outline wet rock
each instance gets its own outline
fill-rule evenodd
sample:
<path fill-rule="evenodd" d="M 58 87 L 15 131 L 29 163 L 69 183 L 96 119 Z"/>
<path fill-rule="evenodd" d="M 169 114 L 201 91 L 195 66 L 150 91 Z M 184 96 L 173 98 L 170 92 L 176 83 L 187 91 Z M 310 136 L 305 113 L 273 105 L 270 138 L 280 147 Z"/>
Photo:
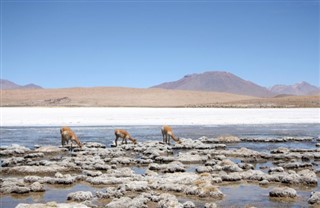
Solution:
<path fill-rule="evenodd" d="M 6 167 L 15 165 L 24 163 L 26 161 L 25 158 L 21 157 L 12 157 L 10 158 L 3 159 L 1 160 L 2 162 L 2 167 Z"/>
<path fill-rule="evenodd" d="M 110 187 L 111 188 L 106 188 L 106 190 L 104 191 L 98 191 L 96 192 L 96 196 L 99 198 L 119 198 L 123 196 L 124 196 L 124 195 L 126 191 L 124 189 L 120 188 Z"/>
<path fill-rule="evenodd" d="M 269 183 L 269 181 L 265 179 L 261 181 L 260 180 L 259 185 L 268 185 Z"/>
<path fill-rule="evenodd" d="M 119 177 L 111 176 L 108 174 L 103 174 L 97 177 L 87 177 L 85 180 L 85 181 L 94 185 L 112 185 L 126 183 L 130 181 L 130 179 L 129 178 L 125 178 Z"/>
<path fill-rule="evenodd" d="M 241 139 L 235 136 L 229 135 L 231 136 L 221 136 L 217 138 L 217 141 L 220 143 L 234 143 L 242 141 L 240 140 Z"/>
<path fill-rule="evenodd" d="M 79 192 L 75 192 L 68 194 L 67 199 L 68 200 L 78 201 L 82 201 L 91 200 L 93 197 L 92 193 L 89 191 L 77 191 Z"/>
<path fill-rule="evenodd" d="M 270 174 L 282 172 L 284 172 L 284 171 L 283 167 L 271 167 L 268 172 Z"/>
<path fill-rule="evenodd" d="M 166 164 L 161 164 L 153 163 L 149 164 L 148 169 L 153 170 L 162 171 L 160 172 L 168 173 L 181 172 L 185 172 L 185 167 L 181 162 L 176 161 Z"/>
<path fill-rule="evenodd" d="M 240 169 L 237 170 L 239 171 L 234 171 L 232 172 L 236 172 L 244 170 L 254 170 L 255 169 L 253 165 L 251 164 L 245 163 L 242 163 L 238 164 L 238 165 Z"/>
<path fill-rule="evenodd" d="M 151 159 L 136 159 L 135 162 L 137 164 L 147 165 L 148 164 L 153 163 L 153 160 Z"/>
<path fill-rule="evenodd" d="M 213 171 L 213 168 L 210 166 L 200 166 L 196 168 L 196 172 L 198 173 L 211 172 Z"/>
<path fill-rule="evenodd" d="M 118 207 L 125 208 L 131 208 L 136 207 L 147 208 L 147 205 L 146 205 L 150 200 L 142 195 L 140 195 L 132 199 L 128 197 L 123 197 L 119 199 L 113 199 L 110 203 L 105 206 L 107 208 L 120 208 Z"/>
<path fill-rule="evenodd" d="M 188 202 L 183 203 L 182 207 L 183 205 L 183 208 L 195 208 L 196 207 L 194 203 L 190 201 L 186 201 Z"/>
<path fill-rule="evenodd" d="M 158 156 L 160 157 L 156 157 L 155 160 L 155 161 L 165 163 L 172 162 L 176 159 L 174 157 L 170 156 Z"/>
<path fill-rule="evenodd" d="M 110 163 L 113 164 L 121 164 L 126 165 L 134 163 L 134 159 L 127 157 L 119 157 L 121 158 L 116 158 L 112 159 Z"/>
<path fill-rule="evenodd" d="M 44 157 L 44 153 L 30 153 L 28 154 L 27 154 L 23 157 L 26 158 L 37 158 Z"/>
<path fill-rule="evenodd" d="M 222 170 L 229 172 L 239 172 L 243 171 L 239 166 L 230 160 L 228 159 L 224 159 L 226 160 L 222 160 L 221 162 L 218 162 L 218 166 L 219 164 L 222 168 Z"/>
<path fill-rule="evenodd" d="M 213 202 L 209 203 L 206 203 L 204 207 L 207 208 L 217 208 L 217 205 Z"/>
<path fill-rule="evenodd" d="M 10 174 L 51 174 L 59 171 L 61 172 L 68 171 L 69 169 L 69 168 L 57 165 L 51 165 L 49 166 L 20 166 L 9 168 L 3 168 L 3 172 Z"/>
<path fill-rule="evenodd" d="M 50 153 L 57 153 L 67 151 L 67 149 L 65 148 L 60 148 L 56 146 L 44 146 L 40 147 L 34 150 L 37 152 Z"/>
<path fill-rule="evenodd" d="M 16 206 L 16 208 L 54 208 L 52 207 L 57 208 L 89 208 L 89 207 L 83 204 L 77 203 L 61 203 L 53 202 L 49 202 L 45 204 L 40 203 L 28 204 L 21 203 Z"/>
<path fill-rule="evenodd" d="M 250 170 L 246 171 L 239 174 L 242 176 L 242 179 L 250 181 L 261 181 L 267 179 L 267 175 L 263 172 L 259 170 Z"/>
<path fill-rule="evenodd" d="M 306 170 L 302 170 L 297 173 L 300 175 L 300 183 L 305 184 L 315 185 L 319 183 L 318 182 L 317 178 L 316 173 L 308 169 L 304 169 Z"/>
<path fill-rule="evenodd" d="M 96 177 L 102 175 L 102 172 L 100 171 L 94 171 L 84 170 L 82 173 L 87 176 Z"/>
<path fill-rule="evenodd" d="M 290 163 L 278 164 L 280 165 L 284 168 L 288 169 L 292 169 L 307 168 L 312 168 L 312 164 L 311 163 L 307 163 L 293 162 L 294 163 Z"/>
<path fill-rule="evenodd" d="M 26 185 L 23 180 L 24 179 L 10 178 L 4 178 L 2 182 L 0 188 L 0 192 L 5 194 L 14 193 L 21 194 L 30 192 L 30 188 L 26 186 Z"/>
<path fill-rule="evenodd" d="M 41 181 L 41 182 L 51 184 L 72 184 L 76 182 L 77 180 L 77 176 L 72 176 L 69 174 L 64 175 L 58 172 L 59 173 L 56 173 L 54 178 L 50 177 L 44 177 Z"/>
<path fill-rule="evenodd" d="M 31 184 L 30 189 L 32 192 L 44 192 L 45 190 L 44 185 L 38 182 L 35 182 Z"/>
<path fill-rule="evenodd" d="M 12 145 L 8 147 L 3 150 L 0 151 L 0 156 L 7 156 L 21 154 L 25 154 L 31 151 L 30 150 L 30 149 L 23 146 L 21 146 L 17 144 L 12 144 Z"/>
<path fill-rule="evenodd" d="M 311 204 L 320 204 L 320 192 L 313 192 L 312 191 L 311 196 L 308 200 L 308 203 Z"/>
<path fill-rule="evenodd" d="M 41 177 L 37 176 L 27 176 L 25 177 L 24 178 L 24 182 L 27 183 L 33 183 L 38 181 L 41 180 Z"/>
<path fill-rule="evenodd" d="M 106 148 L 106 145 L 96 142 L 87 142 L 83 144 L 85 145 L 84 146 L 87 148 Z"/>
<path fill-rule="evenodd" d="M 295 198 L 297 195 L 296 190 L 295 190 L 291 188 L 286 187 L 282 188 L 283 187 L 278 187 L 273 189 L 269 192 L 269 196 L 272 197 L 284 197 Z"/>
<path fill-rule="evenodd" d="M 165 193 L 160 195 L 160 201 L 158 203 L 158 207 L 161 208 L 181 208 L 184 206 L 180 203 L 179 203 L 176 197 L 177 196 L 175 196 L 171 194 Z"/>
<path fill-rule="evenodd" d="M 146 181 L 132 181 L 127 183 L 122 186 L 126 191 L 137 191 L 141 192 L 142 191 L 146 191 L 150 189 L 148 186 L 148 182 Z"/>
<path fill-rule="evenodd" d="M 197 153 L 199 152 L 195 151 L 190 151 L 192 152 L 179 152 L 178 157 L 177 155 L 177 160 L 183 163 L 197 163 L 201 162 L 206 161 L 208 160 L 210 156 L 206 155 L 201 155 Z"/>
<path fill-rule="evenodd" d="M 236 172 L 232 173 L 226 174 L 221 175 L 222 182 L 223 181 L 240 181 L 242 178 L 240 174 Z"/>
<path fill-rule="evenodd" d="M 288 148 L 280 147 L 276 149 L 270 151 L 272 155 L 273 154 L 281 154 L 288 153 L 290 150 Z"/>

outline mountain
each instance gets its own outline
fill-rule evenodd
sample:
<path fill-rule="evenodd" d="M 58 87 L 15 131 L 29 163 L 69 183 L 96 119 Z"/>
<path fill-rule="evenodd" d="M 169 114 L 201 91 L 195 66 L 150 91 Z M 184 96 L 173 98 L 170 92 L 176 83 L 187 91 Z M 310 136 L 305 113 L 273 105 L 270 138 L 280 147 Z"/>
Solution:
<path fill-rule="evenodd" d="M 163 83 L 152 87 L 153 88 L 175 89 L 180 90 L 208 91 L 224 92 L 236 94 L 247 95 L 259 97 L 271 97 L 275 95 L 266 88 L 258 85 L 252 82 L 244 80 L 237 76 L 233 74 L 228 72 L 218 71 L 211 71 L 198 74 L 185 75 L 182 79 L 176 81 Z"/>
<path fill-rule="evenodd" d="M 303 82 L 292 85 L 276 85 L 271 88 L 270 91 L 276 94 L 282 94 L 299 95 L 310 95 L 320 93 L 320 88 L 317 87 L 306 82 Z"/>
<path fill-rule="evenodd" d="M 40 89 L 43 87 L 30 83 L 32 84 L 23 85 L 19 85 L 15 83 L 8 80 L 2 79 L 0 79 L 0 88 L 4 90 L 19 89 Z"/>

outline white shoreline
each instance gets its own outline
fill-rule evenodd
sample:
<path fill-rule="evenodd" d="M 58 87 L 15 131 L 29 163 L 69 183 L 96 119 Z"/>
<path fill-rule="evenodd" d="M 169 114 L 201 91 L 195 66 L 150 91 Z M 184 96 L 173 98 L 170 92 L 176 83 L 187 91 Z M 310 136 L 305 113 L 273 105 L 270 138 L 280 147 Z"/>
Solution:
<path fill-rule="evenodd" d="M 61 126 L 65 125 L 74 126 L 90 126 L 113 125 L 161 125 L 165 124 L 174 125 L 221 125 L 244 124 L 270 124 L 301 123 L 315 123 L 320 124 L 320 108 L 296 108 L 282 109 L 276 108 L 264 109 L 258 109 L 250 108 L 246 109 L 236 108 L 126 108 L 122 107 L 110 108 L 98 108 L 94 107 L 82 108 L 77 107 L 73 108 L 55 107 L 56 108 L 36 107 L 0 107 L 1 117 L 1 126 Z"/>

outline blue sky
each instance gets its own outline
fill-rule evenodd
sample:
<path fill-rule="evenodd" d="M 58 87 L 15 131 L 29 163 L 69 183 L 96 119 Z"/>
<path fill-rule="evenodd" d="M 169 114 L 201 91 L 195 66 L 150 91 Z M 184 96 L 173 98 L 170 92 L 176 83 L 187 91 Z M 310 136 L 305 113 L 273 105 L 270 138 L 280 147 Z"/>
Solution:
<path fill-rule="evenodd" d="M 305 81 L 320 87 L 319 56 L 319 1 L 179 1 L 28 1 L 5 1 L 1 2 L 1 13 L 2 61 L 1 70 L 3 79 L 8 79 L 19 84 L 35 83 L 47 88 L 106 86 L 119 86 L 144 88 L 164 82 L 177 80 L 188 74 L 210 71 L 228 71 L 242 78 L 267 87 L 277 84 L 290 84 Z"/>

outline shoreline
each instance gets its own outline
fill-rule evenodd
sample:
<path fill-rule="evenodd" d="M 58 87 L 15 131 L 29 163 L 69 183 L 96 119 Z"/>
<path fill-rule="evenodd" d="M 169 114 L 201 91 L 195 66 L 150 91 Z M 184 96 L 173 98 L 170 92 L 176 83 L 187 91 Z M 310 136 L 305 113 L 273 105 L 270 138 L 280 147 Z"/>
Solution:
<path fill-rule="evenodd" d="M 320 124 L 320 108 L 228 108 L 172 108 L 116 107 L 70 107 L 13 107 L 0 107 L 1 117 L 1 127 L 20 126 L 64 126 L 62 125 L 79 126 L 130 125 L 161 125 L 165 124 L 172 125 L 226 125 L 281 124 Z"/>

